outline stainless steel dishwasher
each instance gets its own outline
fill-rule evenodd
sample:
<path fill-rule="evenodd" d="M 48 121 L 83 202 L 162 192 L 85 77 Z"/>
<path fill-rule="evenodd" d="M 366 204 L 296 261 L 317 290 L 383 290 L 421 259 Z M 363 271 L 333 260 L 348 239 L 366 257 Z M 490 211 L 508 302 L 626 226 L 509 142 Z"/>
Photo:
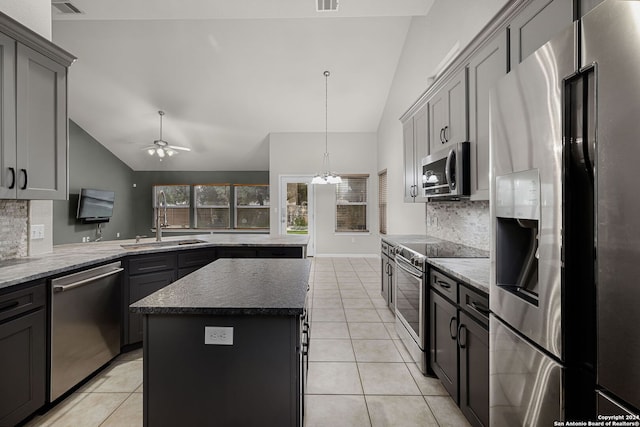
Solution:
<path fill-rule="evenodd" d="M 51 367 L 50 402 L 55 400 L 117 355 L 120 351 L 121 287 L 120 273 L 122 269 L 120 261 L 51 280 Z"/>

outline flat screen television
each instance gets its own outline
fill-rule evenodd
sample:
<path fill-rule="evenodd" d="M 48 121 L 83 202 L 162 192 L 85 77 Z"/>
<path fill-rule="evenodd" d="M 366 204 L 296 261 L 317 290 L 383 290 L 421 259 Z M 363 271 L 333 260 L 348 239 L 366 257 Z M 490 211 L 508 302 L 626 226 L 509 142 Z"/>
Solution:
<path fill-rule="evenodd" d="M 77 217 L 80 220 L 85 223 L 93 223 L 108 222 L 112 216 L 115 196 L 115 192 L 113 191 L 94 189 L 81 189 L 78 202 Z"/>

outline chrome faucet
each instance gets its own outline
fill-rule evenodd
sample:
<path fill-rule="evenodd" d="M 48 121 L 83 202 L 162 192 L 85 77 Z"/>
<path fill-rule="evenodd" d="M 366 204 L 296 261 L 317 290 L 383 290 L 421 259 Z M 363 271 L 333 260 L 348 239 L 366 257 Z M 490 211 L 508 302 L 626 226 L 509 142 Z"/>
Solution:
<path fill-rule="evenodd" d="M 162 227 L 168 226 L 167 217 L 167 203 L 165 191 L 161 190 L 158 195 L 158 208 L 156 218 L 156 241 L 162 241 Z"/>

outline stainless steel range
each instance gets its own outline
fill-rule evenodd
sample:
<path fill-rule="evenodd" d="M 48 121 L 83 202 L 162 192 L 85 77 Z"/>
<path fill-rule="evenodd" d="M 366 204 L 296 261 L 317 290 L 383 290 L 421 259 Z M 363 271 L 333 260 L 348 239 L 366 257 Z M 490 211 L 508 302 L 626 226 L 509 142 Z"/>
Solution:
<path fill-rule="evenodd" d="M 469 258 L 488 257 L 488 252 L 463 245 L 438 239 L 429 239 L 424 242 L 400 243 L 396 248 L 394 284 L 396 323 L 396 331 L 419 368 L 424 374 L 433 374 L 429 365 L 429 361 L 427 344 L 429 341 L 427 320 L 430 316 L 427 312 L 428 302 L 428 269 L 427 258 Z"/>

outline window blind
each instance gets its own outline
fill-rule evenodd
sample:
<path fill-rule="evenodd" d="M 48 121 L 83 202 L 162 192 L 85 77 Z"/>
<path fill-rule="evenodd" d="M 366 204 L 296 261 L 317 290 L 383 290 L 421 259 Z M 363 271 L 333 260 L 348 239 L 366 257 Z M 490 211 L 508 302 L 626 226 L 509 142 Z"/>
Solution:
<path fill-rule="evenodd" d="M 341 175 L 342 183 L 336 185 L 336 232 L 368 232 L 367 210 L 368 202 L 368 175 Z"/>
<path fill-rule="evenodd" d="M 378 196 L 379 210 L 379 230 L 380 234 L 387 234 L 387 170 L 385 169 L 378 174 Z"/>

